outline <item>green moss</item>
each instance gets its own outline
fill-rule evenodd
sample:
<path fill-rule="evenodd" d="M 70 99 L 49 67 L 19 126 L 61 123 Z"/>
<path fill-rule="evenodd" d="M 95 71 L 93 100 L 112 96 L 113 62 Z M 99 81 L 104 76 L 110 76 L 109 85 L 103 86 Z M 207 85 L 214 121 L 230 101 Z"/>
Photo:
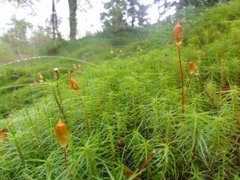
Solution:
<path fill-rule="evenodd" d="M 169 22 L 163 22 L 164 26 L 156 25 L 143 32 L 142 38 L 135 32 L 123 32 L 123 36 L 115 37 L 111 35 L 101 34 L 90 36 L 74 42 L 68 42 L 64 45 L 60 55 L 65 55 L 84 60 L 81 67 L 80 74 L 72 72 L 80 87 L 80 91 L 75 91 L 70 88 L 67 70 L 72 70 L 72 64 L 77 62 L 53 58 L 30 61 L 1 68 L 0 79 L 1 87 L 14 85 L 18 83 L 29 83 L 37 77 L 37 73 L 41 72 L 45 78 L 45 83 L 37 86 L 30 86 L 18 88 L 1 89 L 0 110 L 5 119 L 1 119 L 0 128 L 9 128 L 10 134 L 0 142 L 0 176 L 8 179 L 127 179 L 126 170 L 134 170 L 142 164 L 154 149 L 155 154 L 141 173 L 141 179 L 238 179 L 240 170 L 239 161 L 239 126 L 240 109 L 239 39 L 239 0 L 232 3 L 221 5 L 206 11 L 201 16 L 197 13 L 191 16 L 193 11 L 186 12 L 184 16 L 192 18 L 184 20 L 184 41 L 181 47 L 186 89 L 186 99 L 185 114 L 181 113 L 181 90 L 177 56 L 177 50 L 173 42 L 172 33 L 173 24 Z M 56 140 L 54 126 L 60 118 L 67 122 L 71 135 L 67 152 L 68 164 L 64 163 L 63 152 Z M 187 66 L 191 59 L 198 65 L 200 75 L 190 78 Z M 61 77 L 57 82 L 53 75 L 53 67 L 59 67 L 61 71 Z M 195 56 L 200 53 L 200 60 Z M 91 62 L 96 65 L 87 65 Z"/>

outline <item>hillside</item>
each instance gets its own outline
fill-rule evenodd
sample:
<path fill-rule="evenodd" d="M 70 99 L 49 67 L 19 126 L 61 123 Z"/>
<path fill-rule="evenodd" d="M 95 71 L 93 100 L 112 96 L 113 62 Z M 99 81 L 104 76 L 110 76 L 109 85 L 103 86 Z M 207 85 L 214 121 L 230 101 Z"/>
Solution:
<path fill-rule="evenodd" d="M 10 132 L 0 134 L 0 179 L 230 179 L 240 179 L 240 173 L 240 60 L 240 1 L 233 1 L 205 10 L 196 10 L 188 8 L 166 21 L 154 26 L 129 32 L 124 32 L 120 35 L 112 34 L 99 34 L 87 37 L 75 42 L 63 42 L 57 47 L 57 52 L 49 51 L 49 55 L 58 56 L 20 62 L 6 66 L 0 67 L 1 114 L 0 129 L 6 128 Z M 178 54 L 173 35 L 173 28 L 176 22 L 179 17 L 184 27 L 183 42 L 181 46 L 181 54 L 183 66 L 185 95 L 185 112 L 182 113 L 181 98 L 181 78 L 179 69 Z M 67 125 L 69 133 L 65 160 L 64 155 L 64 145 L 60 146 L 56 136 L 55 127 L 59 119 Z M 191 75 L 188 68 L 190 60 L 198 66 L 198 72 Z M 37 81 L 38 72 L 43 74 L 44 82 L 31 85 L 33 80 Z M 60 75 L 55 73 L 55 78 L 53 70 L 57 66 L 60 71 Z M 74 62 L 77 67 L 71 67 Z M 14 87 L 23 84 L 21 88 Z M 72 59 L 62 58 L 68 56 Z M 71 69 L 71 74 L 66 72 Z"/>

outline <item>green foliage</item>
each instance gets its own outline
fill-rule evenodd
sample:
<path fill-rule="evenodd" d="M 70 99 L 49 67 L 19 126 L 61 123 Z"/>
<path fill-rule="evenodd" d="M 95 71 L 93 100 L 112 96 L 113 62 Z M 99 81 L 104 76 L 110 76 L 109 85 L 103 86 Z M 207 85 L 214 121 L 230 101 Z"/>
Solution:
<path fill-rule="evenodd" d="M 123 0 L 110 0 L 110 1 L 104 4 L 105 9 L 109 10 L 108 11 L 101 14 L 101 20 L 103 21 L 104 25 L 104 27 L 108 30 L 115 32 L 119 31 L 124 30 L 127 28 L 127 23 L 125 15 L 126 7 L 126 2 Z"/>
<path fill-rule="evenodd" d="M 137 49 L 137 42 L 138 44 L 140 39 L 144 42 L 147 38 L 149 33 L 146 29 L 144 30 L 137 29 L 135 30 L 129 30 L 116 33 L 100 33 L 93 36 L 84 37 L 78 41 L 74 41 L 66 42 L 63 48 L 59 49 L 60 54 L 64 56 L 72 56 L 86 61 L 97 62 L 102 62 L 102 60 L 110 60 L 115 59 L 118 57 L 125 56 L 129 54 L 135 53 Z M 136 48 L 129 50 L 131 49 L 125 49 L 127 48 L 132 46 L 132 45 L 136 46 Z M 151 43 L 150 41 L 149 44 Z"/>
<path fill-rule="evenodd" d="M 31 29 L 31 24 L 23 20 L 16 20 L 16 18 L 12 18 L 11 20 L 12 22 L 11 24 L 12 28 L 8 30 L 6 34 L 2 37 L 3 41 L 7 42 L 11 47 L 13 52 L 16 54 L 18 54 L 22 55 L 28 53 L 28 49 L 27 46 L 29 45 L 27 41 L 27 31 L 30 27 Z"/>
<path fill-rule="evenodd" d="M 11 84 L 17 79 L 22 82 L 29 82 L 28 77 L 34 77 L 39 71 L 49 80 L 39 85 L 22 89 L 32 100 L 30 106 L 25 106 L 20 110 L 11 112 L 10 116 L 0 121 L 0 128 L 9 128 L 9 135 L 0 141 L 0 176 L 5 179 L 133 179 L 137 177 L 143 179 L 239 179 L 240 165 L 239 135 L 240 121 L 240 111 L 239 37 L 239 0 L 208 10 L 202 15 L 193 15 L 190 8 L 184 16 L 193 16 L 191 20 L 187 19 L 183 22 L 184 26 L 184 41 L 181 49 L 185 77 L 186 95 L 185 114 L 181 113 L 181 99 L 177 55 L 172 36 L 173 23 L 169 22 L 163 22 L 164 26 L 153 26 L 146 31 L 142 31 L 123 32 L 122 39 L 111 34 L 98 34 L 94 37 L 90 36 L 77 41 L 67 42 L 61 50 L 62 55 L 66 54 L 85 60 L 79 73 L 72 72 L 80 87 L 77 91 L 71 89 L 69 85 L 69 78 L 65 72 L 71 68 L 71 62 L 57 60 L 55 64 L 47 66 L 50 62 L 26 62 L 26 67 L 22 68 L 18 66 L 3 68 L 1 81 L 2 85 Z M 71 133 L 71 137 L 67 151 L 67 163 L 64 163 L 63 150 L 59 147 L 55 135 L 54 127 L 60 118 L 67 122 Z M 198 65 L 199 75 L 194 75 L 190 82 L 190 76 L 187 70 L 188 60 L 192 60 Z M 144 169 L 139 172 L 134 170 L 142 165 L 154 149 L 155 154 Z M 57 65 L 62 72 L 59 80 L 53 79 L 52 68 Z M 120 55 L 110 54 L 111 49 L 115 53 L 119 48 L 123 50 Z M 16 70 L 20 76 L 16 78 L 11 76 Z M 98 65 L 92 66 L 86 64 L 94 61 Z M 56 103 L 56 95 L 60 100 L 60 106 Z M 134 174 L 130 177 L 125 173 L 130 171 Z M 27 67 L 37 67 L 32 69 Z"/>
<path fill-rule="evenodd" d="M 10 46 L 6 43 L 4 43 L 1 39 L 0 41 L 0 62 L 3 63 L 8 61 L 12 59 L 13 59 L 14 55 L 13 51 Z"/>
<path fill-rule="evenodd" d="M 133 169 L 142 163 L 153 149 L 157 152 L 142 175 L 143 179 L 151 177 L 155 179 L 163 178 L 176 179 L 183 177 L 193 178 L 200 177 L 205 178 L 218 176 L 228 178 L 232 177 L 239 172 L 239 168 L 236 164 L 236 157 L 230 152 L 237 151 L 234 137 L 238 132 L 234 119 L 232 103 L 237 102 L 234 97 L 238 98 L 239 90 L 232 88 L 231 97 L 227 91 L 226 98 L 216 99 L 218 108 L 222 110 L 217 111 L 210 106 L 206 109 L 209 99 L 205 94 L 201 93 L 204 88 L 195 81 L 196 90 L 192 89 L 185 115 L 181 115 L 179 87 L 176 70 L 178 66 L 176 58 L 174 54 L 167 58 L 158 51 L 152 51 L 145 55 L 141 55 L 101 65 L 96 68 L 92 67 L 86 67 L 78 80 L 81 85 L 80 93 L 69 89 L 66 76 L 62 76 L 59 82 L 63 106 L 72 134 L 71 142 L 68 148 L 68 165 L 64 164 L 62 153 L 56 141 L 53 126 L 61 116 L 54 100 L 51 88 L 56 86 L 56 82 L 43 84 L 37 89 L 40 94 L 49 94 L 30 108 L 14 113 L 8 121 L 8 126 L 12 130 L 5 142 L 8 146 L 1 146 L 1 151 L 4 152 L 0 161 L 2 172 L 6 178 L 14 178 L 9 172 L 17 173 L 18 177 L 45 178 L 70 178 L 76 179 L 97 178 L 106 178 L 113 177 L 117 179 L 123 179 L 128 177 L 122 172 L 128 168 Z M 210 92 L 211 86 L 208 87 L 209 96 L 216 95 Z M 17 160 L 11 161 L 13 155 Z M 89 130 L 91 135 L 87 136 Z M 85 124 L 87 119 L 89 124 Z"/>
<path fill-rule="evenodd" d="M 127 2 L 127 13 L 128 18 L 131 18 L 130 25 L 132 28 L 138 26 L 142 26 L 147 24 L 148 20 L 146 17 L 147 16 L 147 12 L 149 5 L 144 5 L 137 0 L 130 0 L 128 1 Z"/>
<path fill-rule="evenodd" d="M 31 46 L 35 53 L 45 54 L 45 55 L 51 50 L 48 50 L 48 48 L 50 49 L 49 44 L 53 42 L 52 39 L 52 37 L 51 28 L 48 27 L 44 28 L 40 26 L 37 29 L 32 32 L 32 35 L 29 41 L 30 41 Z M 55 40 L 58 41 L 60 41 L 60 39 Z"/>
<path fill-rule="evenodd" d="M 216 4 L 219 3 L 227 2 L 231 0 L 180 0 L 178 3 L 178 8 L 183 8 L 189 6 L 200 7 L 204 6 L 211 7 Z"/>
<path fill-rule="evenodd" d="M 47 55 L 51 55 L 60 54 L 62 49 L 63 49 L 66 43 L 66 41 L 60 37 L 57 38 L 53 40 L 48 40 L 44 42 L 42 47 L 39 47 L 38 52 L 39 50 L 39 54 Z"/>
<path fill-rule="evenodd" d="M 116 32 L 123 31 L 127 29 L 137 27 L 141 27 L 147 24 L 148 23 L 148 19 L 146 18 L 149 5 L 144 5 L 138 0 L 128 0 L 130 1 L 122 0 L 109 0 L 108 2 L 104 3 L 105 12 L 101 13 L 101 19 L 103 22 L 104 26 L 104 30 L 110 32 Z"/>
<path fill-rule="evenodd" d="M 0 106 L 0 117 L 6 117 L 17 109 L 20 109 L 34 102 L 38 98 L 43 96 L 44 94 L 43 92 L 39 94 L 38 90 L 39 84 L 37 76 L 39 71 L 42 74 L 45 80 L 50 78 L 53 74 L 53 69 L 56 67 L 62 68 L 63 72 L 61 73 L 66 73 L 68 69 L 71 69 L 73 63 L 75 63 L 74 61 L 70 61 L 57 59 L 40 59 L 33 62 L 21 62 L 18 64 L 3 68 L 0 72 L 0 89 L 1 93 Z"/>

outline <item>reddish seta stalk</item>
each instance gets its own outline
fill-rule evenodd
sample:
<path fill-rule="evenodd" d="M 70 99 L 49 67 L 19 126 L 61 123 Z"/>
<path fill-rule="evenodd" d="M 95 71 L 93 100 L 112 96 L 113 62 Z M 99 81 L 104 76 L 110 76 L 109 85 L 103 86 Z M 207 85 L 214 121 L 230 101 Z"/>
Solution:
<path fill-rule="evenodd" d="M 133 176 L 134 174 L 138 174 L 138 176 L 134 179 L 137 179 L 138 180 L 140 176 L 143 171 L 147 166 L 152 158 L 156 153 L 156 152 L 154 149 L 147 157 L 144 162 L 140 165 L 134 170 L 133 171 L 130 169 L 128 169 L 124 170 L 124 174 L 128 176 L 129 177 Z"/>
<path fill-rule="evenodd" d="M 138 169 L 138 171 L 141 171 L 146 168 L 149 162 L 155 154 L 156 152 L 157 151 L 152 151 L 148 156 L 144 162 L 143 161 L 143 165 L 142 163 L 141 165 Z"/>
<path fill-rule="evenodd" d="M 184 94 L 184 77 L 182 65 L 180 50 L 180 46 L 182 41 L 182 31 L 183 27 L 181 26 L 179 22 L 175 25 L 174 29 L 175 41 L 175 42 L 178 49 L 178 55 L 179 65 L 181 76 L 181 87 L 182 91 L 181 89 L 182 99 L 182 113 L 184 113 L 184 103 L 185 99 Z"/>
<path fill-rule="evenodd" d="M 181 76 L 181 84 L 182 82 L 181 87 L 182 101 L 182 113 L 184 113 L 184 108 L 185 100 L 184 96 L 185 98 L 184 93 L 184 75 L 182 65 L 180 50 L 180 45 L 177 45 L 178 49 L 178 53 L 179 65 Z"/>
<path fill-rule="evenodd" d="M 67 149 L 68 148 L 64 147 L 64 161 L 67 166 Z"/>

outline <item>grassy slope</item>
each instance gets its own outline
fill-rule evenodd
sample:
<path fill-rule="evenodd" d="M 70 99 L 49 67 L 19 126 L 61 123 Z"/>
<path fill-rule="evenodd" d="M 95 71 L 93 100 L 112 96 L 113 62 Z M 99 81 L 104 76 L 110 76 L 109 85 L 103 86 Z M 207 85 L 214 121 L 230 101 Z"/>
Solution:
<path fill-rule="evenodd" d="M 82 65 L 83 66 L 89 62 L 96 64 L 100 64 L 104 61 L 109 61 L 130 56 L 141 53 L 143 54 L 153 49 L 166 47 L 171 41 L 172 25 L 171 23 L 165 23 L 160 28 L 157 26 L 143 29 L 139 29 L 123 32 L 117 34 L 111 33 L 100 33 L 94 36 L 89 36 L 74 42 L 65 42 L 61 40 L 52 43 L 48 42 L 45 46 L 40 48 L 40 55 L 49 55 L 51 56 L 56 55 L 66 57 L 71 57 L 82 62 L 72 61 L 71 59 L 63 58 L 62 60 L 55 57 L 49 58 L 40 58 L 31 62 L 27 61 L 20 62 L 15 65 L 8 66 L 0 71 L 0 88 L 1 92 L 0 105 L 0 117 L 6 117 L 13 111 L 21 108 L 27 103 L 31 104 L 32 100 L 28 95 L 32 88 L 28 87 L 24 89 L 15 87 L 5 89 L 5 87 L 12 86 L 16 86 L 24 84 L 30 84 L 33 82 L 37 81 L 37 73 L 41 72 L 45 79 L 52 79 L 52 72 L 53 68 L 58 67 L 65 72 L 71 69 L 73 63 Z M 5 51 L 0 51 L 1 57 L 5 57 L 5 59 L 0 59 L 1 64 L 14 59 L 13 53 L 8 53 L 13 55 L 10 59 L 5 56 Z M 19 103 L 16 99 L 16 95 L 24 103 Z"/>
<path fill-rule="evenodd" d="M 36 94 L 35 88 L 31 86 L 39 81 L 37 80 L 38 72 L 41 72 L 45 79 L 51 79 L 53 76 L 53 70 L 56 66 L 61 69 L 63 73 L 72 67 L 72 63 L 75 61 L 68 61 L 63 59 L 49 58 L 47 59 L 42 59 L 31 61 L 18 63 L 1 68 L 0 75 L 0 89 L 1 93 L 0 97 L 0 117 L 7 117 L 11 112 L 17 110 L 15 109 L 20 109 L 26 105 L 32 103 L 32 98 L 28 94 Z"/>
<path fill-rule="evenodd" d="M 107 46 L 94 46 L 100 52 L 104 51 L 99 57 L 113 60 L 96 66 L 84 66 L 80 75 L 73 73 L 80 86 L 80 91 L 70 90 L 68 77 L 62 73 L 61 78 L 58 82 L 65 114 L 68 119 L 64 119 L 72 133 L 68 149 L 68 165 L 64 163 L 62 150 L 56 142 L 54 127 L 58 119 L 63 117 L 54 100 L 52 88 L 56 90 L 57 83 L 52 81 L 33 88 L 32 99 L 34 103 L 29 107 L 11 114 L 9 118 L 1 122 L 1 126 L 10 128 L 10 135 L 0 144 L 0 176 L 4 179 L 14 179 L 14 177 L 29 179 L 70 179 L 127 179 L 123 172 L 128 168 L 133 170 L 143 162 L 152 150 L 157 151 L 141 176 L 146 179 L 157 179 L 161 178 L 172 179 L 238 179 L 240 170 L 239 161 L 239 123 L 240 112 L 239 69 L 239 39 L 240 29 L 239 16 L 240 3 L 236 1 L 231 4 L 222 6 L 208 11 L 203 15 L 185 23 L 183 54 L 185 77 L 185 85 L 189 80 L 187 65 L 189 59 L 196 61 L 196 52 L 200 51 L 201 60 L 199 64 L 200 78 L 194 77 L 186 94 L 186 113 L 181 115 L 180 92 L 180 84 L 176 49 L 173 44 L 165 48 L 158 48 L 157 39 L 161 40 L 165 43 L 171 42 L 170 36 L 164 37 L 159 31 L 138 43 L 133 43 L 125 47 L 114 46 L 102 40 Z M 92 46 L 79 47 L 72 55 L 79 57 L 98 61 L 97 55 L 90 51 Z M 114 55 L 108 52 L 112 49 L 116 52 L 122 49 L 123 53 Z M 169 36 L 172 32 L 172 28 L 164 32 Z M 37 98 L 46 94 L 49 95 L 44 98 Z M 94 41 L 91 37 L 87 41 Z"/>

